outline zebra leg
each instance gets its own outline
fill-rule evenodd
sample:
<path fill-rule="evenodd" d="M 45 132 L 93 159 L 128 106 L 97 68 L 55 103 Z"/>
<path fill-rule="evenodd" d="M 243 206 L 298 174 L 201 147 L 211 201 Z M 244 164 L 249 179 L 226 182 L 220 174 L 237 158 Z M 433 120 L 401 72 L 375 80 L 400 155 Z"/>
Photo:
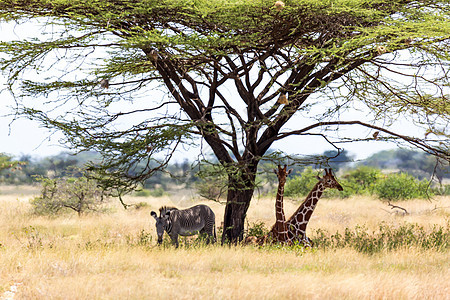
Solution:
<path fill-rule="evenodd" d="M 203 239 L 208 246 L 209 243 L 211 238 L 210 233 L 209 231 L 204 228 L 199 231 L 199 237 L 202 241 Z"/>
<path fill-rule="evenodd" d="M 172 235 L 171 236 L 172 244 L 175 244 L 176 248 L 180 247 L 179 246 L 178 238 L 178 234 L 174 234 Z"/>
<path fill-rule="evenodd" d="M 214 221 L 211 225 L 211 226 L 204 227 L 202 230 L 203 233 L 207 234 L 207 239 L 206 243 L 209 244 L 210 240 L 213 244 L 216 242 L 216 233 L 215 224 Z"/>

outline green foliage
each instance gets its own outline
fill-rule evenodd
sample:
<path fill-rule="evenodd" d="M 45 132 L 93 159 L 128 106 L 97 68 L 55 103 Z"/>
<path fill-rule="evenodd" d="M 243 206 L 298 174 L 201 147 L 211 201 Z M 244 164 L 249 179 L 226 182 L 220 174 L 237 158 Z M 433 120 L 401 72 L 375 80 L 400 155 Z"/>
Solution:
<path fill-rule="evenodd" d="M 353 190 L 355 194 L 363 194 L 369 192 L 371 194 L 377 181 L 380 179 L 382 175 L 380 170 L 372 167 L 362 166 L 358 168 L 351 170 L 345 175 L 343 176 L 345 180 L 347 189 L 347 186 Z"/>
<path fill-rule="evenodd" d="M 444 251 L 450 248 L 450 226 L 448 223 L 445 227 L 439 226 L 435 226 L 429 231 L 425 230 L 422 225 L 405 223 L 399 226 L 391 226 L 383 223 L 379 226 L 379 230 L 369 233 L 364 226 L 356 226 L 354 229 L 346 228 L 343 234 L 337 232 L 331 235 L 325 230 L 319 229 L 312 235 L 312 239 L 315 245 L 320 249 L 328 249 L 349 247 L 363 253 L 372 254 L 384 251 L 390 251 L 403 248 L 417 247 L 425 249 L 432 249 L 440 251 Z"/>
<path fill-rule="evenodd" d="M 312 169 L 312 167 L 308 167 L 303 170 L 300 176 L 294 176 L 286 180 L 284 195 L 288 197 L 302 196 L 306 196 L 311 190 L 318 181 L 317 176 L 317 172 Z"/>
<path fill-rule="evenodd" d="M 82 153 L 75 155 L 65 152 L 58 153 L 60 154 L 38 159 L 25 154 L 19 158 L 20 163 L 15 167 L 9 170 L 5 170 L 0 173 L 0 181 L 10 184 L 32 184 L 36 182 L 35 177 L 45 177 L 58 178 L 66 176 L 71 176 L 71 174 L 75 168 L 81 167 L 90 160 L 94 161 L 98 161 L 98 155 L 94 153 Z"/>
<path fill-rule="evenodd" d="M 401 171 L 406 172 L 420 179 L 429 178 L 434 175 L 441 184 L 444 178 L 450 176 L 450 165 L 448 161 L 442 160 L 438 160 L 433 156 L 426 153 L 413 150 L 403 149 L 397 149 L 395 150 L 386 150 L 378 152 L 365 159 L 362 164 L 365 165 L 375 167 L 381 169 L 398 169 Z"/>
<path fill-rule="evenodd" d="M 341 151 L 338 156 L 338 152 L 334 150 L 326 150 L 328 151 L 324 151 L 323 156 L 329 158 L 327 162 L 331 168 L 337 172 L 339 170 L 350 162 L 354 161 L 354 156 L 348 153 L 350 152 L 346 151 Z"/>
<path fill-rule="evenodd" d="M 157 187 L 159 188 L 151 189 L 152 190 L 146 189 L 142 189 L 135 192 L 134 195 L 140 197 L 161 197 L 165 195 L 166 195 L 165 190 L 161 187 Z"/>
<path fill-rule="evenodd" d="M 86 177 L 73 177 L 52 179 L 40 177 L 39 180 L 42 184 L 42 188 L 41 195 L 30 200 L 34 213 L 38 215 L 45 215 L 52 216 L 69 211 L 76 211 L 80 215 L 83 213 L 100 211 L 101 206 L 106 202 L 108 195 L 105 191 L 98 187 L 96 182 Z"/>
<path fill-rule="evenodd" d="M 286 182 L 284 195 L 288 197 L 304 197 L 308 195 L 318 181 L 317 177 L 318 175 L 317 171 L 312 169 L 312 167 L 308 167 L 303 170 L 300 176 L 296 176 L 289 178 Z M 352 189 L 348 189 L 347 190 L 345 186 L 343 191 L 339 191 L 334 189 L 326 189 L 322 197 L 324 198 L 333 197 L 347 197 L 355 193 Z M 346 182 L 339 179 L 338 180 L 343 187 Z"/>
<path fill-rule="evenodd" d="M 382 199 L 393 200 L 401 200 L 419 198 L 427 198 L 432 195 L 431 189 L 429 189 L 429 182 L 425 180 L 419 181 L 412 176 L 406 173 L 396 173 L 387 175 L 381 180 L 376 184 L 375 190 L 377 195 Z"/>
<path fill-rule="evenodd" d="M 348 171 L 337 179 L 344 189 L 342 192 L 334 189 L 326 189 L 323 195 L 324 198 L 329 197 L 336 197 L 345 198 L 354 195 L 376 195 L 380 198 L 389 200 L 418 199 L 428 198 L 433 195 L 433 190 L 438 194 L 446 194 L 450 188 L 446 187 L 430 189 L 428 181 L 424 180 L 419 181 L 411 175 L 406 173 L 393 174 L 383 175 L 380 169 L 367 166 L 362 166 Z M 307 167 L 300 176 L 295 176 L 287 180 L 285 188 L 285 196 L 292 197 L 303 197 L 307 195 L 317 182 L 316 173 L 311 167 Z"/>
<path fill-rule="evenodd" d="M 22 169 L 27 167 L 28 162 L 24 161 L 18 161 L 12 160 L 12 157 L 8 155 L 1 153 L 0 154 L 0 182 L 11 183 L 18 183 L 16 179 L 18 173 L 22 173 Z"/>
<path fill-rule="evenodd" d="M 362 166 L 355 169 L 350 170 L 339 179 L 340 184 L 343 186 L 344 190 L 342 191 L 331 189 L 326 190 L 324 194 L 328 197 L 339 197 L 344 198 L 348 197 L 352 195 L 372 195 L 376 184 L 382 175 L 380 170 L 372 167 Z"/>
<path fill-rule="evenodd" d="M 226 195 L 227 191 L 227 187 L 228 177 L 225 168 L 220 165 L 201 164 L 199 171 L 196 175 L 199 180 L 195 183 L 195 187 L 197 191 L 200 196 L 210 200 L 218 200 L 222 197 Z"/>
<path fill-rule="evenodd" d="M 19 166 L 24 164 L 23 162 L 15 161 L 13 161 L 11 156 L 6 155 L 2 153 L 0 153 L 0 171 L 7 169 L 13 169 Z"/>
<path fill-rule="evenodd" d="M 251 224 L 248 224 L 247 228 L 247 232 L 246 236 L 254 236 L 258 238 L 258 237 L 262 237 L 268 233 L 268 229 L 265 226 L 264 222 L 255 222 Z"/>

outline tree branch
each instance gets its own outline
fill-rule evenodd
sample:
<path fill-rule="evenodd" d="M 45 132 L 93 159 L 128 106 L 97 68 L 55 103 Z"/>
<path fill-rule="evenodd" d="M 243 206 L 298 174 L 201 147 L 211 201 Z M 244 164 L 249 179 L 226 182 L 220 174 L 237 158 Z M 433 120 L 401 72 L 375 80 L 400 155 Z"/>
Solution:
<path fill-rule="evenodd" d="M 377 130 L 378 131 L 386 133 L 390 135 L 401 139 L 415 146 L 423 149 L 427 152 L 434 155 L 442 158 L 450 162 L 450 151 L 447 151 L 435 148 L 427 144 L 423 140 L 416 138 L 402 135 L 386 129 L 382 127 L 366 123 L 359 121 L 332 121 L 330 122 L 319 122 L 303 128 L 299 130 L 289 131 L 291 132 L 282 133 L 276 136 L 261 143 L 260 146 L 264 147 L 269 144 L 273 143 L 273 141 L 285 138 L 285 137 L 293 135 L 300 135 L 304 134 L 308 131 L 320 127 L 332 126 L 351 125 L 358 125 Z"/>

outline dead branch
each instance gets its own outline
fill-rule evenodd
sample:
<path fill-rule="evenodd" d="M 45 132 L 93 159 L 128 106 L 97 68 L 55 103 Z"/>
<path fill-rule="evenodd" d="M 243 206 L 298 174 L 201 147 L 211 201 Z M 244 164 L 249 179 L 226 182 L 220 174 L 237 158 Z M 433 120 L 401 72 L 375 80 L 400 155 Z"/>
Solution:
<path fill-rule="evenodd" d="M 406 209 L 396 205 L 391 204 L 389 200 L 388 202 L 388 206 L 390 206 L 392 210 L 393 209 L 399 209 L 404 211 L 405 215 L 408 215 L 409 214 L 407 210 Z"/>
<path fill-rule="evenodd" d="M 429 211 L 432 212 L 436 210 L 445 209 L 450 208 L 450 206 L 438 207 L 436 204 L 434 208 Z"/>

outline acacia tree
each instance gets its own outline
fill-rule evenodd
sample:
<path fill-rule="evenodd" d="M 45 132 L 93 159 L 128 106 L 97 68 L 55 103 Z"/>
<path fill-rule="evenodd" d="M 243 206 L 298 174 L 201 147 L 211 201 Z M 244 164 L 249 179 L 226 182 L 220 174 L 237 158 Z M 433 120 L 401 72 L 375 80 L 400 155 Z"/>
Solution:
<path fill-rule="evenodd" d="M 442 158 L 449 159 L 447 126 L 450 112 L 448 92 L 450 14 L 447 0 L 350 0 L 344 1 L 290 0 L 285 3 L 266 0 L 237 1 L 233 0 L 1 0 L 0 18 L 6 21 L 31 22 L 49 34 L 33 38 L 0 43 L 2 69 L 8 76 L 8 87 L 16 96 L 18 113 L 39 121 L 45 126 L 62 131 L 71 147 L 80 150 L 95 150 L 102 153 L 104 160 L 98 168 L 107 186 L 129 187 L 165 166 L 179 145 L 204 141 L 227 173 L 228 189 L 223 238 L 235 243 L 242 239 L 245 216 L 254 191 L 257 168 L 267 151 L 276 141 L 293 136 L 317 135 L 338 148 L 336 143 L 364 140 L 368 137 L 339 135 L 339 130 L 348 126 L 372 128 L 369 139 L 403 141 Z M 410 136 L 389 129 L 390 122 L 401 115 L 410 118 L 425 129 L 420 135 Z M 368 107 L 364 120 L 348 118 L 346 112 Z M 26 101 L 44 96 L 46 101 Z M 128 106 L 116 105 L 128 101 Z"/>

